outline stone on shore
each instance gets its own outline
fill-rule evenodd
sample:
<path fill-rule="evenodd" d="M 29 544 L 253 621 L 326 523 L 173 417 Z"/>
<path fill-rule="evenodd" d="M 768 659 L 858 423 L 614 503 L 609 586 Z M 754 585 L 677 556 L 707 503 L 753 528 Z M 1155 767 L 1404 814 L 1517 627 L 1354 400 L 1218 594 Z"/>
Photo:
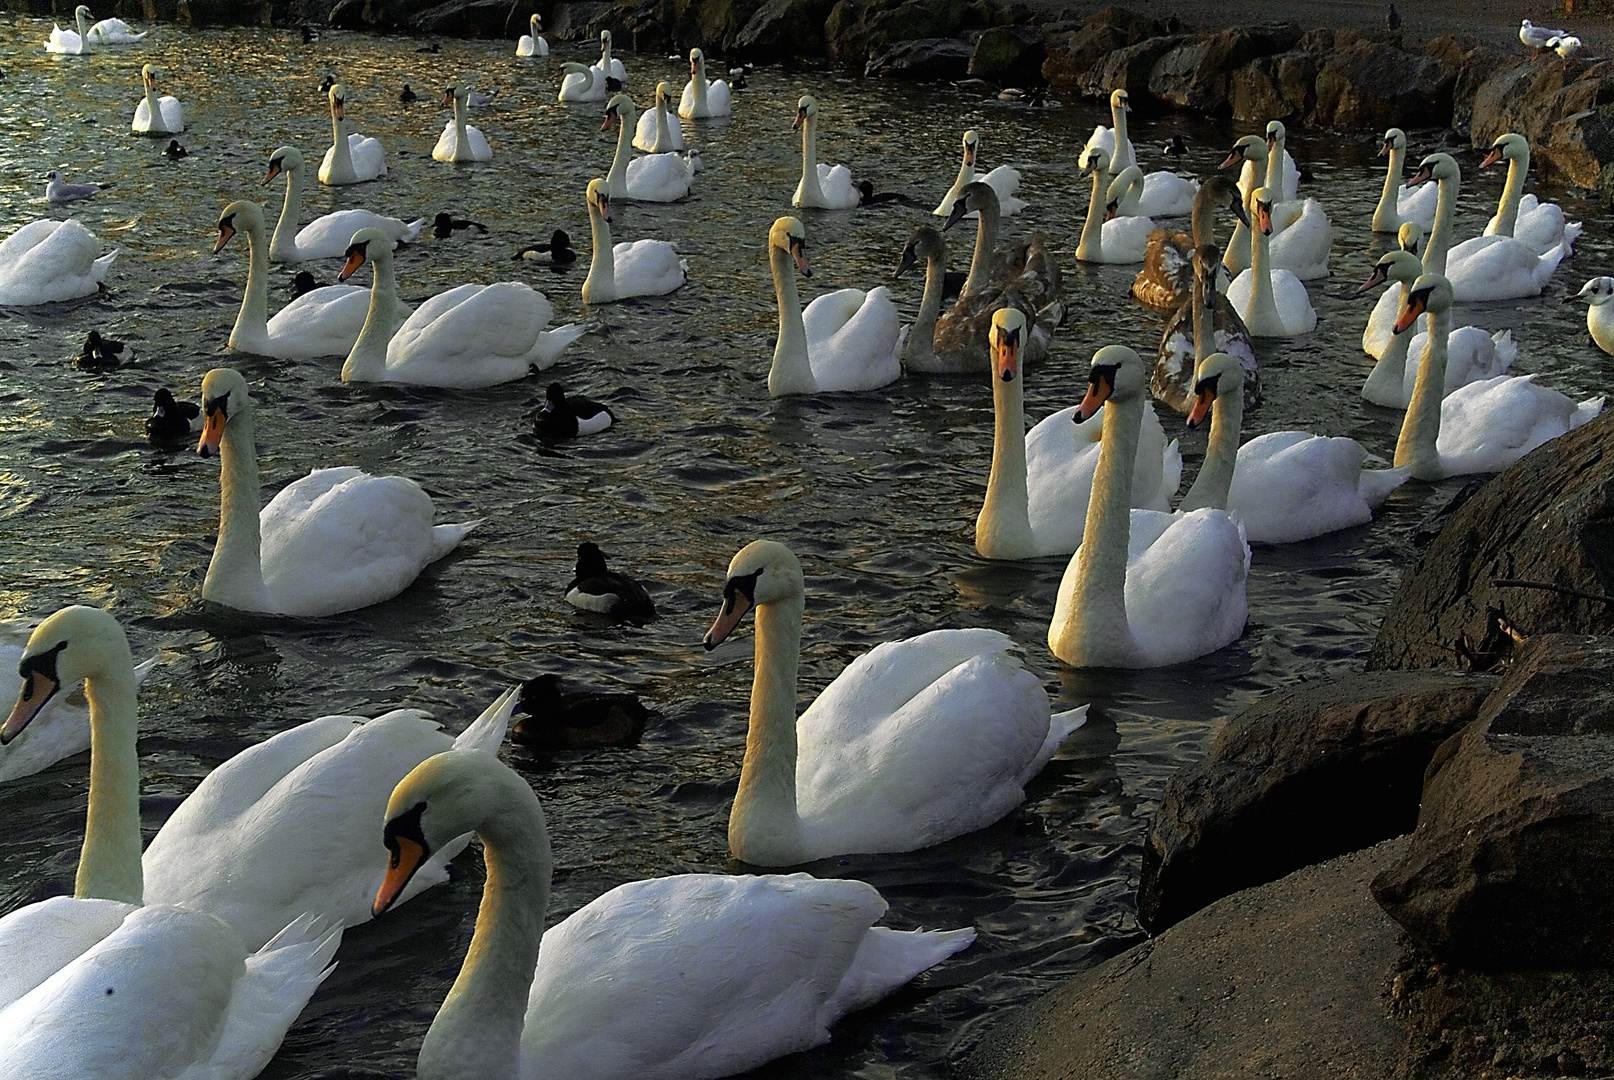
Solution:
<path fill-rule="evenodd" d="M 916 80 L 946 80 L 961 79 L 966 76 L 972 49 L 966 42 L 950 38 L 930 38 L 899 42 L 880 53 L 868 62 L 865 71 L 866 77 L 893 78 Z"/>
<path fill-rule="evenodd" d="M 1063 90 L 1075 89 L 1081 78 L 1111 53 L 1164 33 L 1164 25 L 1122 8 L 1109 7 L 1087 18 L 1078 29 L 1050 29 L 1045 41 L 1046 59 L 1041 73 L 1048 84 Z"/>
<path fill-rule="evenodd" d="M 1041 33 L 1033 28 L 996 27 L 983 31 L 976 41 L 968 63 L 967 74 L 996 85 L 1024 87 L 1042 82 L 1042 70 L 1046 55 Z"/>
<path fill-rule="evenodd" d="M 1415 117 L 1446 117 L 1451 114 L 1456 72 L 1433 58 L 1408 53 L 1389 45 L 1368 41 L 1358 41 L 1324 56 L 1315 83 L 1315 106 L 1307 121 L 1314 126 L 1341 130 L 1382 129 L 1404 123 Z"/>
<path fill-rule="evenodd" d="M 1154 99 L 1171 107 L 1209 114 L 1226 114 L 1229 110 L 1229 85 L 1233 71 L 1255 57 L 1286 52 L 1299 40 L 1300 32 L 1293 25 L 1244 29 L 1232 29 L 1187 40 L 1161 55 L 1149 72 L 1147 90 Z"/>
<path fill-rule="evenodd" d="M 819 57 L 826 55 L 825 22 L 833 6 L 833 0 L 767 0 L 752 15 L 728 45 L 753 62 L 770 62 L 786 60 L 794 56 Z"/>
<path fill-rule="evenodd" d="M 1152 38 L 1113 52 L 1079 78 L 1077 84 L 1079 91 L 1090 96 L 1107 97 L 1114 89 L 1126 89 L 1131 96 L 1145 95 L 1148 89 L 1150 74 L 1156 62 L 1167 53 L 1190 39 L 1190 35 L 1166 35 Z"/>

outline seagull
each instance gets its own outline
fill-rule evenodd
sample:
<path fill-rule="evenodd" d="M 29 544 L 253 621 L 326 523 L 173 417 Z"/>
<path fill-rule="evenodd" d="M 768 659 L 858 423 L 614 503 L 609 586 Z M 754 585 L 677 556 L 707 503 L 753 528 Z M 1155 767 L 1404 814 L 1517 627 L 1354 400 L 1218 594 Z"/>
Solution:
<path fill-rule="evenodd" d="M 1552 49 L 1562 58 L 1571 58 L 1580 54 L 1582 47 L 1581 39 L 1572 35 L 1563 35 L 1550 38 L 1547 43 L 1547 48 Z"/>
<path fill-rule="evenodd" d="M 185 147 L 178 143 L 177 139 L 171 139 L 167 148 L 163 151 L 163 155 L 171 159 L 176 160 L 189 156 Z"/>
<path fill-rule="evenodd" d="M 1569 36 L 1567 31 L 1535 27 L 1529 19 L 1522 19 L 1519 34 L 1520 41 L 1527 46 L 1538 50 L 1547 48 L 1550 38 Z"/>
<path fill-rule="evenodd" d="M 100 191 L 112 187 L 113 183 L 101 184 L 92 183 L 80 184 L 67 183 L 63 180 L 59 171 L 53 170 L 47 174 L 46 198 L 49 202 L 59 204 L 88 198 Z"/>
<path fill-rule="evenodd" d="M 496 87 L 492 93 L 484 94 L 477 92 L 473 89 L 468 88 L 468 94 L 467 101 L 469 106 L 479 108 L 490 106 L 499 91 Z"/>

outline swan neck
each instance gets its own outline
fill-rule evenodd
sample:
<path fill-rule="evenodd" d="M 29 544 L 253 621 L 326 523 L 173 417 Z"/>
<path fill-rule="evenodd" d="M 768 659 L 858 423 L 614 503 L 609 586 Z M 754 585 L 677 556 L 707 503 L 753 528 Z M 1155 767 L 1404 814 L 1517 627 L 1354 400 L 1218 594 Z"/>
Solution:
<path fill-rule="evenodd" d="M 1196 193 L 1191 208 L 1191 217 L 1190 230 L 1193 246 L 1196 251 L 1200 247 L 1214 242 L 1213 208 L 1209 200 Z"/>
<path fill-rule="evenodd" d="M 1437 445 L 1448 355 L 1447 339 L 1451 329 L 1450 308 L 1438 312 L 1431 309 L 1427 322 L 1427 341 L 1421 360 L 1413 392 L 1398 440 L 1393 462 L 1395 466 L 1411 465 L 1413 477 L 1419 479 L 1439 479 L 1443 475 Z"/>
<path fill-rule="evenodd" d="M 1243 392 L 1219 394 L 1213 404 L 1205 458 L 1193 485 L 1178 507 L 1181 512 L 1206 507 L 1226 510 L 1232 481 L 1236 466 L 1243 412 Z"/>
<path fill-rule="evenodd" d="M 920 307 L 914 324 L 911 329 L 904 359 L 910 360 L 934 357 L 934 335 L 942 304 L 942 296 L 945 286 L 945 260 L 941 253 L 937 252 L 927 256 L 925 283 Z"/>
<path fill-rule="evenodd" d="M 817 386 L 811 367 L 793 261 L 790 253 L 770 243 L 769 256 L 775 287 L 779 318 L 777 342 L 769 377 L 769 389 L 772 396 L 813 393 Z"/>
<path fill-rule="evenodd" d="M 697 70 L 693 81 L 693 92 L 696 114 L 706 113 L 707 109 L 707 88 L 708 84 L 703 56 L 697 63 Z"/>
<path fill-rule="evenodd" d="M 336 177 L 351 175 L 354 171 L 352 164 L 351 151 L 346 133 L 346 120 L 337 118 L 333 110 L 332 120 L 333 134 L 333 152 L 331 164 L 330 175 Z"/>
<path fill-rule="evenodd" d="M 1447 257 L 1451 242 L 1456 201 L 1459 193 L 1457 180 L 1441 179 L 1437 181 L 1438 187 L 1436 216 L 1429 236 L 1427 240 L 1423 257 L 1423 272 L 1445 274 Z"/>
<path fill-rule="evenodd" d="M 977 236 L 969 273 L 961 290 L 961 297 L 972 295 L 990 285 L 990 263 L 997 244 L 1000 225 L 1000 207 L 990 203 L 978 212 Z"/>
<path fill-rule="evenodd" d="M 1267 156 L 1265 182 L 1271 198 L 1276 202 L 1284 201 L 1286 194 L 1284 186 L 1284 159 L 1285 151 L 1283 145 L 1275 145 L 1270 148 Z"/>
<path fill-rule="evenodd" d="M 627 198 L 629 194 L 628 189 L 627 168 L 631 155 L 631 143 L 638 116 L 619 114 L 617 120 L 619 127 L 617 145 L 613 162 L 607 176 L 608 195 L 612 198 Z"/>
<path fill-rule="evenodd" d="M 1276 305 L 1269 263 L 1270 237 L 1260 228 L 1251 228 L 1251 259 L 1252 289 L 1247 323 L 1259 323 L 1265 332 L 1270 333 L 1274 327 L 1281 328 L 1282 322 Z"/>
<path fill-rule="evenodd" d="M 783 865 L 803 861 L 796 797 L 797 736 L 796 689 L 804 600 L 799 593 L 787 599 L 756 607 L 755 670 L 751 700 L 750 721 L 743 764 L 729 822 L 730 851 L 740 860 L 765 865 Z"/>
<path fill-rule="evenodd" d="M 1111 178 L 1107 172 L 1094 169 L 1093 174 L 1093 186 L 1088 209 L 1077 247 L 1076 258 L 1085 261 L 1097 261 L 1102 259 L 1102 231 L 1104 195 Z"/>
<path fill-rule="evenodd" d="M 1370 401 L 1381 404 L 1393 401 L 1395 407 L 1400 407 L 1405 394 L 1405 382 L 1410 343 L 1416 328 L 1409 326 L 1407 330 L 1393 334 L 1390 342 L 1364 382 L 1362 396 Z M 1397 318 L 1405 312 L 1407 304 L 1407 285 L 1397 281 L 1390 287 L 1398 291 Z"/>
<path fill-rule="evenodd" d="M 261 568 L 260 549 L 260 480 L 256 456 L 252 409 L 247 407 L 226 423 L 220 446 L 221 484 L 220 522 L 216 545 L 202 589 L 202 598 L 245 611 L 270 611 Z"/>
<path fill-rule="evenodd" d="M 150 130 L 154 132 L 161 132 L 166 131 L 166 123 L 160 108 L 160 101 L 153 87 L 147 83 L 145 87 L 145 97 L 148 107 L 150 122 Z M 88 41 L 87 37 L 81 40 Z"/>
<path fill-rule="evenodd" d="M 1400 225 L 1398 197 L 1403 172 L 1405 151 L 1392 146 L 1381 196 L 1373 216 L 1372 225 L 1375 232 L 1393 232 L 1398 230 Z"/>
<path fill-rule="evenodd" d="M 268 260 L 261 225 L 254 221 L 249 223 L 241 230 L 245 233 L 248 252 L 248 274 L 246 288 L 241 307 L 227 344 L 230 349 L 249 352 L 266 353 L 268 346 L 267 320 Z"/>
<path fill-rule="evenodd" d="M 296 240 L 303 196 L 303 168 L 286 168 L 286 192 L 281 212 L 271 239 L 269 256 L 273 260 L 283 262 L 295 261 L 296 253 Z"/>
<path fill-rule="evenodd" d="M 1191 316 L 1196 365 L 1214 352 L 1214 321 L 1204 302 L 1204 293 L 1206 285 L 1196 261 L 1195 278 L 1191 300 Z"/>
<path fill-rule="evenodd" d="M 1514 237 L 1528 162 L 1527 159 L 1511 158 L 1509 164 L 1505 184 L 1498 208 L 1495 235 Z"/>
<path fill-rule="evenodd" d="M 1131 150 L 1126 111 L 1122 108 L 1117 108 L 1112 102 L 1112 123 L 1115 136 L 1115 144 L 1111 167 L 1114 173 L 1118 173 L 1128 165 L 1135 163 Z M 1113 175 L 1105 180 L 1106 190 Z"/>
<path fill-rule="evenodd" d="M 465 99 L 454 97 L 453 115 L 456 135 L 455 160 L 460 161 L 473 160 L 467 136 L 467 108 Z"/>
<path fill-rule="evenodd" d="M 126 643 L 115 647 L 120 655 L 108 656 L 104 672 L 86 681 L 85 688 L 92 734 L 87 826 L 75 883 L 74 897 L 104 899 L 139 905 L 143 899 L 137 741 L 137 694 L 132 658 Z"/>
<path fill-rule="evenodd" d="M 592 202 L 588 205 L 593 253 L 589 272 L 583 286 L 582 297 L 585 303 L 608 302 L 615 299 L 614 262 L 614 250 L 610 226 Z"/>
<path fill-rule="evenodd" d="M 388 348 L 393 333 L 397 309 L 395 276 L 391 251 L 377 245 L 377 250 L 368 254 L 373 274 L 371 293 L 365 323 L 343 365 L 341 375 L 342 381 L 384 381 Z"/>
<path fill-rule="evenodd" d="M 824 200 L 819 182 L 817 168 L 818 157 L 816 147 L 817 121 L 815 117 L 808 116 L 804 121 L 802 128 L 802 141 L 803 167 L 798 204 L 808 206 L 821 206 Z"/>
<path fill-rule="evenodd" d="M 1022 378 L 1018 377 L 1005 383 L 993 373 L 994 437 L 991 467 L 984 501 L 976 524 L 976 550 L 982 557 L 994 559 L 1018 559 L 1035 557 L 1034 538 L 1029 519 L 1029 503 Z"/>
<path fill-rule="evenodd" d="M 660 152 L 674 149 L 669 126 L 666 102 L 658 95 L 655 112 L 656 135 L 655 140 L 655 151 Z"/>

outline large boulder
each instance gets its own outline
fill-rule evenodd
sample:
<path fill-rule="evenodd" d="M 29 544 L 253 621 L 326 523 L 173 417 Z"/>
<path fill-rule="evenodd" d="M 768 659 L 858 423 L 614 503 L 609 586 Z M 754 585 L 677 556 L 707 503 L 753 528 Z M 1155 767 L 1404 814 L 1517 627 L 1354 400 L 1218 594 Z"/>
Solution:
<path fill-rule="evenodd" d="M 996 85 L 1023 86 L 1041 84 L 1045 51 L 1041 34 L 1030 28 L 995 27 L 984 31 L 976 40 L 968 66 L 968 74 Z"/>
<path fill-rule="evenodd" d="M 755 62 L 768 62 L 786 59 L 793 56 L 820 57 L 826 55 L 825 22 L 833 6 L 833 0 L 766 0 L 727 45 L 729 49 Z"/>
<path fill-rule="evenodd" d="M 1162 54 L 1151 68 L 1146 87 L 1153 98 L 1172 107 L 1203 113 L 1229 114 L 1229 82 L 1234 71 L 1256 57 L 1285 52 L 1294 47 L 1300 37 L 1300 31 L 1292 25 L 1250 29 L 1232 29 L 1189 39 Z"/>
<path fill-rule="evenodd" d="M 450 0 L 414 14 L 409 21 L 411 28 L 423 34 L 465 37 L 499 37 L 504 35 L 509 17 L 509 4 L 499 0 Z"/>
<path fill-rule="evenodd" d="M 1426 780 L 1417 828 L 1401 860 L 1374 879 L 1374 895 L 1391 916 L 1440 958 L 1476 970 L 1559 969 L 1614 966 L 1614 785 L 1614 638 L 1543 634 L 1527 640 L 1476 722 L 1441 747 Z"/>
<path fill-rule="evenodd" d="M 1316 98 L 1315 83 L 1320 61 L 1312 53 L 1293 51 L 1277 56 L 1261 57 L 1235 71 L 1229 79 L 1228 94 L 1232 118 L 1239 121 L 1263 124 L 1271 119 L 1298 120 L 1312 112 Z"/>
<path fill-rule="evenodd" d="M 1085 95 L 1107 98 L 1115 89 L 1124 89 L 1135 98 L 1147 93 L 1151 71 L 1160 57 L 1188 40 L 1188 35 L 1164 35 L 1151 38 L 1111 53 L 1079 78 L 1077 87 Z"/>
<path fill-rule="evenodd" d="M 1424 772 L 1439 744 L 1474 720 L 1497 678 L 1453 672 L 1398 672 L 1349 676 L 1270 695 L 1219 729 L 1204 760 L 1173 775 L 1145 839 L 1138 903 L 1139 922 L 1155 934 L 1222 896 L 1276 879 L 1295 870 L 1409 832 L 1416 822 Z"/>
<path fill-rule="evenodd" d="M 1309 121 L 1315 126 L 1341 130 L 1382 130 L 1391 126 L 1428 127 L 1432 118 L 1443 120 L 1451 114 L 1456 71 L 1431 57 L 1407 53 L 1391 45 L 1360 41 L 1325 55 L 1315 82 L 1316 102 Z"/>
<path fill-rule="evenodd" d="M 825 22 L 824 31 L 828 56 L 846 65 L 858 67 L 884 53 L 895 43 L 928 38 L 950 38 L 959 35 L 970 12 L 964 0 L 909 0 L 899 3 L 889 0 L 840 0 L 833 8 Z"/>
<path fill-rule="evenodd" d="M 1424 53 L 1456 73 L 1452 94 L 1452 110 L 1451 127 L 1468 128 L 1472 118 L 1474 99 L 1480 86 L 1494 73 L 1515 66 L 1517 58 L 1467 36 L 1446 36 L 1429 40 Z"/>
<path fill-rule="evenodd" d="M 865 73 L 869 77 L 904 79 L 927 81 L 961 79 L 966 76 L 972 47 L 961 40 L 946 38 L 931 38 L 896 43 L 869 61 Z"/>
<path fill-rule="evenodd" d="M 1560 178 L 1574 185 L 1599 192 L 1606 198 L 1614 194 L 1614 107 L 1606 106 L 1578 111 L 1554 123 L 1549 133 L 1547 144 L 1534 159 L 1541 174 Z"/>
<path fill-rule="evenodd" d="M 761 0 L 659 0 L 654 9 L 655 17 L 665 33 L 670 35 L 673 47 L 680 53 L 697 46 L 707 49 L 719 48 L 739 34 L 761 5 Z M 556 5 L 558 19 L 560 9 L 569 6 L 565 0 Z M 546 28 L 557 20 L 545 17 Z M 571 6 L 576 6 L 584 0 L 570 0 Z M 561 32 L 562 37 L 571 36 Z"/>
<path fill-rule="evenodd" d="M 1590 65 L 1584 60 L 1562 58 L 1549 54 L 1543 58 L 1535 58 L 1497 70 L 1482 82 L 1475 91 L 1470 122 L 1470 132 L 1476 146 L 1488 145 L 1501 134 L 1515 132 L 1524 135 L 1534 144 L 1544 142 L 1551 125 L 1568 112 L 1579 111 L 1589 100 L 1584 91 L 1568 100 L 1560 93 L 1584 75 Z"/>
<path fill-rule="evenodd" d="M 1483 487 L 1458 508 L 1439 535 L 1402 579 L 1367 658 L 1369 669 L 1451 667 L 1463 650 L 1472 651 L 1492 630 L 1498 613 L 1525 636 L 1558 632 L 1614 634 L 1614 605 L 1586 597 L 1614 595 L 1614 414 L 1608 413 L 1539 447 Z M 1531 581 L 1544 589 L 1497 582 Z"/>
<path fill-rule="evenodd" d="M 1165 32 L 1161 24 L 1125 9 L 1110 7 L 1089 16 L 1076 30 L 1062 27 L 1048 29 L 1044 45 L 1046 54 L 1042 74 L 1046 82 L 1061 89 L 1075 88 L 1082 77 L 1109 54 Z"/>

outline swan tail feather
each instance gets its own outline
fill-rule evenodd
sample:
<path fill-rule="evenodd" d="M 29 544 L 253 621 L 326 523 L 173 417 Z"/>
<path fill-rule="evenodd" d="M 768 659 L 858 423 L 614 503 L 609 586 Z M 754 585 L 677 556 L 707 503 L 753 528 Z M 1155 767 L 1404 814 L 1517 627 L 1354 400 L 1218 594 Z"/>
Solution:
<path fill-rule="evenodd" d="M 860 944 L 849 968 L 834 992 L 824 1003 L 822 1017 L 827 1026 L 846 1014 L 871 1005 L 950 956 L 967 948 L 975 942 L 976 932 L 973 926 L 949 931 L 902 931 L 876 926 L 870 928 Z"/>
<path fill-rule="evenodd" d="M 1090 705 L 1083 705 L 1077 708 L 1050 714 L 1048 735 L 1033 761 L 1032 766 L 1025 774 L 1028 778 L 1037 774 L 1051 759 L 1068 736 L 1085 725 Z"/>
<path fill-rule="evenodd" d="M 1503 330 L 1490 335 L 1496 357 L 1497 363 L 1493 368 L 1490 374 L 1494 376 L 1506 372 L 1517 357 L 1518 346 L 1513 338 L 1511 330 Z"/>
<path fill-rule="evenodd" d="M 586 333 L 589 328 L 588 325 L 569 323 L 551 330 L 545 331 L 539 334 L 536 348 L 539 358 L 537 366 L 544 368 L 553 363 L 566 348 Z"/>
<path fill-rule="evenodd" d="M 1566 222 L 1563 231 L 1563 243 L 1569 253 L 1573 254 L 1573 245 L 1575 241 L 1582 233 L 1584 229 L 1583 222 Z"/>
<path fill-rule="evenodd" d="M 104 281 L 108 272 L 119 254 L 119 249 L 115 249 L 106 255 L 94 260 L 92 264 L 91 275 L 92 279 L 99 283 Z"/>
<path fill-rule="evenodd" d="M 431 223 L 426 218 L 418 218 L 405 224 L 405 232 L 398 242 L 407 243 L 415 241 L 423 228 Z"/>
<path fill-rule="evenodd" d="M 494 754 L 504 739 L 511 718 L 519 702 L 520 686 L 509 688 L 496 700 L 454 740 L 454 750 L 481 749 Z"/>
<path fill-rule="evenodd" d="M 432 527 L 433 552 L 428 560 L 433 562 L 442 558 L 458 546 L 465 536 L 484 523 L 482 519 L 475 519 L 467 522 L 436 525 Z"/>
<path fill-rule="evenodd" d="M 256 953 L 246 958 L 245 971 L 234 984 L 217 1046 L 208 1062 L 208 1076 L 251 1076 L 262 1070 L 278 1049 L 286 1033 L 318 987 L 335 968 L 331 961 L 341 941 L 343 927 L 307 912 L 292 922 Z"/>
<path fill-rule="evenodd" d="M 1411 466 L 1401 466 L 1396 468 L 1374 470 L 1364 469 L 1360 472 L 1358 483 L 1358 493 L 1369 508 L 1376 510 L 1389 496 L 1393 491 L 1411 477 Z"/>
<path fill-rule="evenodd" d="M 1598 396 L 1578 403 L 1570 419 L 1570 429 L 1572 430 L 1579 427 L 1593 419 L 1601 413 L 1605 400 L 1604 396 Z"/>

